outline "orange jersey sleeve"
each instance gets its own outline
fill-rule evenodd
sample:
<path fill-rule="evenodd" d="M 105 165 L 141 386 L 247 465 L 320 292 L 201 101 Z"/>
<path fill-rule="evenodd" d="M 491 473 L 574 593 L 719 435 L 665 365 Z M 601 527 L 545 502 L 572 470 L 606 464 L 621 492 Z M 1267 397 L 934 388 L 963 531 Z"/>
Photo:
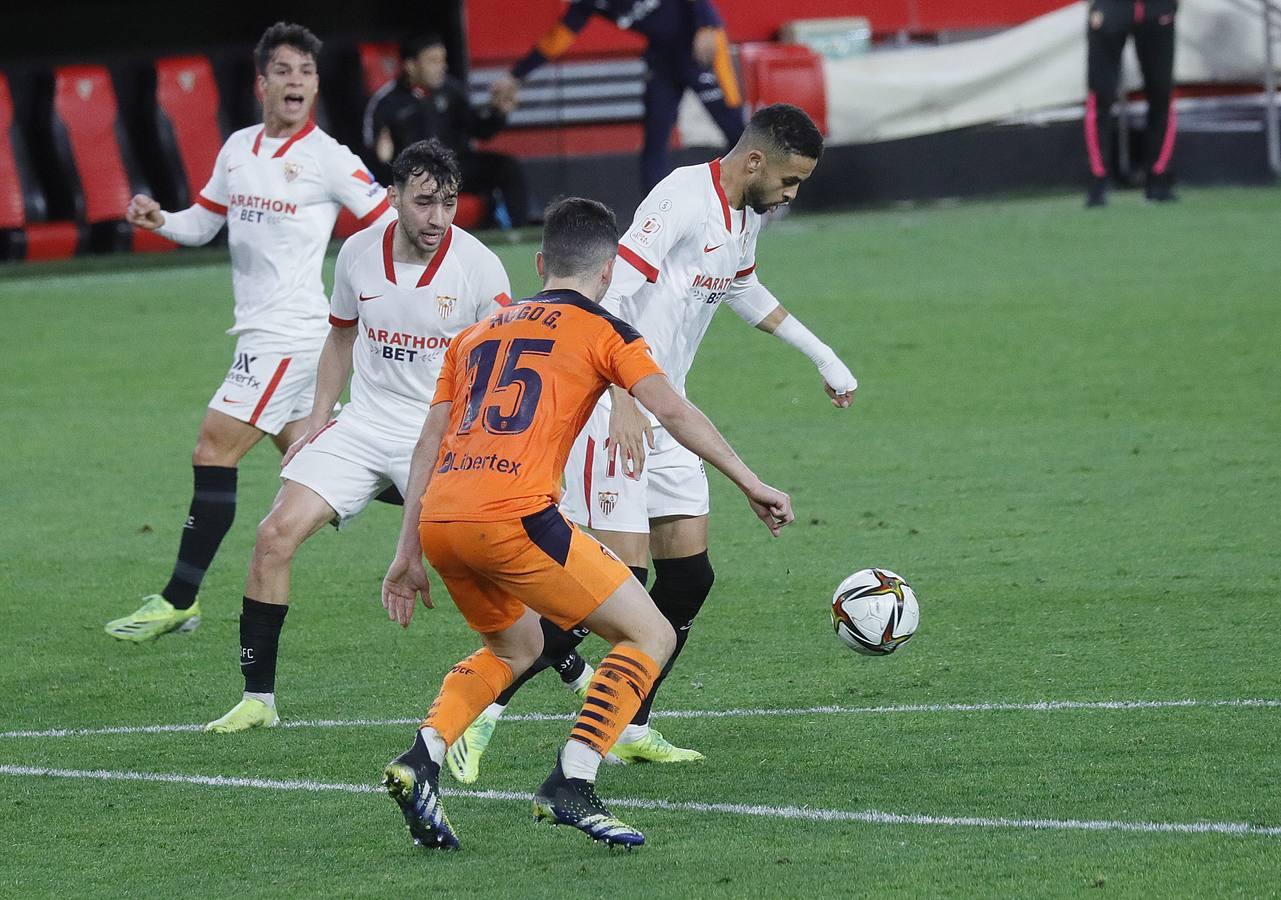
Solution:
<path fill-rule="evenodd" d="M 442 367 L 437 380 L 435 392 L 430 405 L 435 406 L 437 403 L 454 400 L 457 353 L 455 349 L 459 343 L 458 338 L 462 338 L 466 334 L 466 329 L 451 341 L 442 361 Z"/>
<path fill-rule="evenodd" d="M 447 352 L 433 403 L 452 400 L 450 419 L 432 478 L 423 500 L 422 521 L 496 521 L 516 519 L 558 502 L 564 466 L 573 442 L 605 389 L 613 382 L 629 390 L 640 378 L 662 373 L 638 332 L 574 291 L 548 291 L 503 309 L 457 336 Z"/>

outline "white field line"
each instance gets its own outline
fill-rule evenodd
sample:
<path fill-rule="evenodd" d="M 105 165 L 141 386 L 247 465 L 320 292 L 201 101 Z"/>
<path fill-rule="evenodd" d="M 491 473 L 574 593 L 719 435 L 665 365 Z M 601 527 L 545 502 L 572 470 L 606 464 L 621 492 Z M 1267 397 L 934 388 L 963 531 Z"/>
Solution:
<path fill-rule="evenodd" d="M 788 716 L 1013 712 L 1040 712 L 1118 710 L 1123 711 L 1198 708 L 1281 708 L 1281 699 L 1237 699 L 1215 700 L 1179 699 L 1175 700 L 1058 701 L 1015 703 L 927 704 L 867 707 L 821 706 L 798 708 L 745 708 L 722 710 L 662 710 L 656 718 L 664 719 L 732 718 Z M 166 725 L 114 726 L 91 728 L 57 728 L 41 730 L 15 730 L 0 732 L 0 739 L 73 737 L 107 735 L 152 734 L 198 732 L 204 728 L 202 723 Z M 380 727 L 418 724 L 421 718 L 388 718 L 384 719 L 327 719 L 282 721 L 280 728 L 300 728 Z M 571 713 L 522 713 L 503 716 L 503 722 L 532 722 L 569 721 L 575 716 Z"/>
<path fill-rule="evenodd" d="M 1161 822 L 922 815 L 893 813 L 874 810 L 852 811 L 792 806 L 776 806 L 722 803 L 678 802 L 642 799 L 610 799 L 610 805 L 620 808 L 751 816 L 767 818 L 821 822 L 856 822 L 868 824 L 1062 831 L 1106 831 L 1183 834 L 1221 834 L 1239 836 L 1281 836 L 1281 827 L 1234 822 Z M 286 779 L 275 779 L 101 770 L 81 770 L 0 764 L 0 775 L 177 784 L 284 791 L 335 792 L 355 794 L 381 794 L 381 789 L 373 785 Z M 446 796 L 499 801 L 531 801 L 532 795 L 508 791 L 476 791 L 445 788 L 441 792 Z"/>

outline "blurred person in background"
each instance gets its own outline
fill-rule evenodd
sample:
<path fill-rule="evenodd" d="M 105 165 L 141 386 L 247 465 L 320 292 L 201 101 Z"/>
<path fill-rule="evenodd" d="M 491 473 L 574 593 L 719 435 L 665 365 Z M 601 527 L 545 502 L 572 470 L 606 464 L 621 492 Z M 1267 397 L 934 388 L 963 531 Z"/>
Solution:
<path fill-rule="evenodd" d="M 1113 130 L 1111 111 L 1118 94 L 1123 51 L 1128 38 L 1133 36 L 1148 104 L 1145 138 L 1145 196 L 1151 202 L 1174 202 L 1170 166 L 1175 141 L 1176 116 L 1172 98 L 1177 0 L 1092 0 L 1089 8 L 1087 34 L 1087 67 L 1088 91 L 1084 121 L 1085 138 L 1091 174 L 1086 207 L 1101 207 L 1107 205 L 1108 166 Z"/>
<path fill-rule="evenodd" d="M 672 171 L 667 152 L 671 133 L 676 124 L 679 104 L 686 89 L 693 90 L 725 136 L 727 146 L 735 146 L 744 129 L 742 97 L 733 67 L 723 21 L 711 0 L 572 0 L 563 16 L 492 90 L 496 102 L 515 102 L 520 82 L 540 66 L 563 55 L 594 14 L 602 16 L 621 28 L 641 35 L 649 41 L 644 57 L 647 69 L 644 97 L 644 137 L 641 158 L 642 188 L 647 192 Z"/>
<path fill-rule="evenodd" d="M 496 191 L 503 202 L 512 225 L 518 227 L 528 222 L 528 196 L 524 173 L 515 158 L 499 153 L 475 151 L 472 141 L 492 137 L 506 126 L 507 116 L 517 105 L 512 92 L 495 93 L 487 107 L 473 108 L 464 82 L 449 75 L 447 50 L 440 35 L 428 34 L 409 38 L 401 44 L 401 75 L 372 96 L 364 116 L 364 139 L 371 153 L 385 166 L 403 149 L 417 141 L 435 138 L 456 154 L 462 171 L 462 191 L 487 196 Z"/>

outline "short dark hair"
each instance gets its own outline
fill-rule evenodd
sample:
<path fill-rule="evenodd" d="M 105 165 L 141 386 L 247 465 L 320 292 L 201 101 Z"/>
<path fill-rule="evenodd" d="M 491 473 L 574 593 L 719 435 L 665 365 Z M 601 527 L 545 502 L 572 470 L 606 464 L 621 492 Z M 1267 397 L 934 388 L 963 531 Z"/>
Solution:
<path fill-rule="evenodd" d="M 391 165 L 393 183 L 398 190 L 403 190 L 410 178 L 426 174 L 435 180 L 439 190 L 448 191 L 457 189 L 461 181 L 459 164 L 455 153 L 435 138 L 409 144 L 397 154 Z"/>
<path fill-rule="evenodd" d="M 743 137 L 752 145 L 772 155 L 797 155 L 818 161 L 823 151 L 823 136 L 809 116 L 800 108 L 790 104 L 778 103 L 761 108 L 751 117 Z"/>
<path fill-rule="evenodd" d="M 322 45 L 320 39 L 303 25 L 279 21 L 265 30 L 254 50 L 254 59 L 258 73 L 264 75 L 274 53 L 280 46 L 290 46 L 302 53 L 311 56 L 314 61 L 318 61 Z"/>
<path fill-rule="evenodd" d="M 402 61 L 415 58 L 425 49 L 436 46 L 446 46 L 442 36 L 436 33 L 429 32 L 411 36 L 401 41 L 399 49 L 400 57 Z"/>
<path fill-rule="evenodd" d="M 594 200 L 578 197 L 569 197 L 552 202 L 545 210 L 542 248 L 545 276 L 570 277 L 588 274 L 602 266 L 615 255 L 618 243 L 617 221 L 614 212 L 606 205 Z"/>

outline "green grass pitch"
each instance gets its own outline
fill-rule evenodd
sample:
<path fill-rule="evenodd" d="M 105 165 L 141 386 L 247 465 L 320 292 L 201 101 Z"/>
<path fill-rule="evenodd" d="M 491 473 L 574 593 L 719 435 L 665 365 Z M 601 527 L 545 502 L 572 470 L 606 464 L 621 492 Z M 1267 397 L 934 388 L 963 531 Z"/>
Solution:
<path fill-rule="evenodd" d="M 14 736 L 13 732 L 204 723 L 238 699 L 237 614 L 254 529 L 275 492 L 278 456 L 265 443 L 242 463 L 238 518 L 201 592 L 206 620 L 197 632 L 138 647 L 109 640 L 101 626 L 165 583 L 190 495 L 189 455 L 199 420 L 231 357 L 229 271 L 224 251 L 188 254 L 178 263 L 14 268 L 0 275 L 5 383 L 0 570 L 0 896 L 590 896 L 594 897 L 893 896 L 1276 896 L 1281 848 L 1281 606 L 1281 256 L 1276 252 L 1277 191 L 1189 190 L 1178 206 L 1149 207 L 1120 194 L 1108 210 L 1085 213 L 1077 196 L 847 215 L 789 217 L 762 236 L 758 271 L 782 301 L 843 355 L 862 382 L 853 410 L 832 410 L 808 361 L 725 312 L 713 323 L 688 389 L 763 478 L 793 493 L 798 523 L 772 541 L 726 481 L 713 474 L 712 553 L 718 584 L 658 705 L 668 711 L 748 711 L 738 716 L 657 716 L 666 736 L 708 754 L 699 765 L 603 769 L 600 789 L 650 840 L 638 853 L 610 852 L 565 829 L 536 828 L 522 799 L 545 776 L 569 723 L 531 719 L 500 724 L 476 789 L 499 793 L 446 800 L 465 850 L 437 857 L 412 848 L 393 804 L 374 790 L 384 762 L 403 748 L 426 707 L 447 667 L 476 645 L 442 591 L 407 633 L 388 622 L 376 598 L 400 512 L 378 505 L 342 534 L 322 532 L 299 553 L 277 691 L 286 721 L 372 720 L 215 738 L 189 731 Z M 871 564 L 892 568 L 911 580 L 922 602 L 921 632 L 892 658 L 859 658 L 831 634 L 827 598 L 845 574 Z M 571 714 L 573 697 L 547 676 L 519 696 L 509 713 Z M 531 244 L 499 248 L 518 293 L 536 291 Z M 170 782 L 119 780 L 140 774 L 181 776 Z M 200 785 L 190 775 L 245 780 Z"/>

